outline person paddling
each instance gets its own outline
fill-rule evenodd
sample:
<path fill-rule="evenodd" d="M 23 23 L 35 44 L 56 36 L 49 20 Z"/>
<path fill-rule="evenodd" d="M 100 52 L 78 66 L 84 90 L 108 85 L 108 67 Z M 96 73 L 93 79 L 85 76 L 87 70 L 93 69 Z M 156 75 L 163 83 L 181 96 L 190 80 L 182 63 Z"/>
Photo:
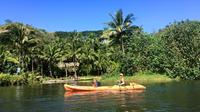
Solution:
<path fill-rule="evenodd" d="M 123 73 L 120 73 L 120 79 L 118 85 L 121 86 L 125 86 L 125 79 Z"/>

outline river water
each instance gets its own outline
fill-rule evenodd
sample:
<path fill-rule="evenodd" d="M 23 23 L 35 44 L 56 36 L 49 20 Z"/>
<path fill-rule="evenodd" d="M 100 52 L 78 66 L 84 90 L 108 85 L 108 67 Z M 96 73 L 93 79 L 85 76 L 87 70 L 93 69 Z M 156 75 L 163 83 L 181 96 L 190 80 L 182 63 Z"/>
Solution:
<path fill-rule="evenodd" d="M 148 88 L 144 91 L 129 91 L 97 92 L 66 92 L 63 88 L 63 84 L 44 85 L 36 86 L 28 86 L 6 87 L 0 87 L 0 112 L 200 112 L 200 81 L 184 81 L 182 82 L 159 83 L 153 84 L 144 84 Z"/>

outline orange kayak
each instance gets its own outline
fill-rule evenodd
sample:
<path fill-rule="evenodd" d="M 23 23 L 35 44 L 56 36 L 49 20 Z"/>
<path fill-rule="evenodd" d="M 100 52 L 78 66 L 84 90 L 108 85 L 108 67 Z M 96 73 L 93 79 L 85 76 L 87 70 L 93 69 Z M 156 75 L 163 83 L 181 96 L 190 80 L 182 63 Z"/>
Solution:
<path fill-rule="evenodd" d="M 69 97 L 77 95 L 81 96 L 84 95 L 95 95 L 96 94 L 107 95 L 109 95 L 107 94 L 112 95 L 120 93 L 125 93 L 138 94 L 144 92 L 144 90 L 128 90 L 126 91 L 69 91 L 65 92 L 64 97 Z"/>
<path fill-rule="evenodd" d="M 120 91 L 131 90 L 142 90 L 146 89 L 146 87 L 142 85 L 134 83 L 129 84 L 131 85 L 125 86 L 121 86 L 117 85 L 111 86 L 102 86 L 98 87 L 88 86 L 82 86 L 72 85 L 64 84 L 64 87 L 66 91 L 109 91 L 116 90 Z"/>

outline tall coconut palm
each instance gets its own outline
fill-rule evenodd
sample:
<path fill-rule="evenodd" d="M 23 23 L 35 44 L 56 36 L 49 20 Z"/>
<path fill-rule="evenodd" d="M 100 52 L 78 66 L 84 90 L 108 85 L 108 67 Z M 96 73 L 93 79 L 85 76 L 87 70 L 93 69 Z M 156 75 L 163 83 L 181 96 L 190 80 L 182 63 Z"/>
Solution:
<path fill-rule="evenodd" d="M 40 57 L 41 58 L 47 61 L 48 65 L 49 73 L 52 78 L 53 76 L 53 74 L 52 65 L 57 64 L 55 63 L 59 62 L 59 59 L 60 61 L 63 54 L 63 44 L 60 44 L 61 42 L 59 39 L 57 40 L 58 39 L 54 40 L 50 43 L 44 46 L 44 48 L 41 52 Z"/>
<path fill-rule="evenodd" d="M 67 60 L 65 59 L 72 61 L 74 66 L 73 65 L 74 77 L 77 79 L 78 78 L 76 70 L 77 66 L 76 68 L 78 62 L 79 62 L 80 57 L 80 53 L 82 44 L 82 39 L 80 33 L 78 33 L 75 31 L 69 35 L 70 36 L 66 38 L 65 49 L 63 57 L 63 59 Z"/>
<path fill-rule="evenodd" d="M 93 62 L 94 63 L 96 56 L 97 58 L 97 53 L 95 51 L 95 47 L 97 47 L 95 44 L 95 39 L 91 38 L 87 38 L 84 42 L 82 47 L 81 50 L 81 63 L 82 63 L 81 65 L 82 71 L 86 72 L 87 75 L 94 69 L 93 64 L 94 66 Z"/>
<path fill-rule="evenodd" d="M 37 39 L 36 37 L 35 40 L 31 42 L 30 42 L 26 45 L 30 47 L 27 48 L 27 53 L 29 58 L 30 58 L 31 71 L 34 72 L 34 68 L 35 69 L 37 68 L 38 70 L 40 65 L 41 66 L 39 63 L 39 56 L 40 52 L 42 49 L 45 43 L 49 43 L 46 41 L 45 42 L 45 38 L 47 38 L 48 37 L 48 41 L 52 40 L 50 39 L 49 38 L 51 38 L 49 34 L 43 30 L 38 29 L 35 31 L 35 35 L 37 35 Z"/>
<path fill-rule="evenodd" d="M 134 19 L 134 15 L 132 13 L 127 15 L 124 19 L 123 12 L 121 9 L 117 11 L 115 15 L 109 14 L 111 16 L 112 20 L 113 21 L 108 22 L 107 25 L 112 29 L 110 30 L 109 30 L 111 34 L 110 35 L 112 38 L 113 36 L 112 42 L 115 44 L 121 44 L 121 49 L 124 54 L 124 41 L 123 39 L 126 33 L 126 31 L 128 31 L 131 26 Z"/>

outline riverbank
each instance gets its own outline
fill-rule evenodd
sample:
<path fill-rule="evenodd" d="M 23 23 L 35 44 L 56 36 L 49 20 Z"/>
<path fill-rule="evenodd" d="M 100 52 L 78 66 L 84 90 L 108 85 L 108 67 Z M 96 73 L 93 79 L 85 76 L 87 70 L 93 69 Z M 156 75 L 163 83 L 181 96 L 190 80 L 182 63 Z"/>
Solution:
<path fill-rule="evenodd" d="M 138 73 L 137 73 L 132 76 L 125 76 L 126 83 L 127 82 L 135 82 L 144 84 L 145 83 L 164 83 L 174 81 L 178 81 L 181 79 L 177 78 L 169 78 L 168 76 L 160 74 L 152 73 L 144 72 L 140 72 Z M 101 79 L 102 82 L 115 82 L 119 80 L 119 76 L 117 75 L 113 76 L 103 76 Z"/>
<path fill-rule="evenodd" d="M 72 81 L 72 79 L 64 77 L 62 78 L 54 78 L 38 76 L 35 74 L 31 74 L 31 73 L 29 74 L 12 75 L 6 74 L 0 74 L 0 86 L 20 85 L 24 85 L 41 84 L 47 84 L 64 83 L 68 83 Z M 164 83 L 173 81 L 177 81 L 181 80 L 177 78 L 175 79 L 169 78 L 168 76 L 159 74 L 144 72 L 140 72 L 138 73 L 137 73 L 132 76 L 125 76 L 126 83 L 127 82 L 134 82 L 143 84 L 150 83 Z M 78 80 L 78 81 L 83 82 L 91 82 L 94 78 L 98 80 L 103 83 L 106 83 L 111 82 L 116 83 L 119 79 L 119 75 L 107 75 L 103 76 L 80 76 Z"/>
<path fill-rule="evenodd" d="M 43 81 L 51 79 L 49 78 L 40 76 L 39 74 L 35 73 L 29 73 L 13 74 L 8 74 L 0 73 L 0 86 L 16 86 L 25 85 L 29 85 L 42 84 L 43 82 Z"/>
<path fill-rule="evenodd" d="M 132 76 L 125 76 L 125 81 L 128 82 L 134 82 L 143 84 L 154 83 L 165 83 L 175 81 L 180 81 L 180 78 L 171 78 L 164 74 L 158 74 L 150 72 L 139 72 L 137 73 Z M 84 82 L 91 82 L 94 78 L 103 83 L 107 83 L 111 82 L 116 83 L 119 79 L 119 75 L 117 74 L 118 75 L 113 75 L 97 76 L 81 76 L 79 77 L 79 81 Z M 71 79 L 66 79 L 69 80 Z"/>

